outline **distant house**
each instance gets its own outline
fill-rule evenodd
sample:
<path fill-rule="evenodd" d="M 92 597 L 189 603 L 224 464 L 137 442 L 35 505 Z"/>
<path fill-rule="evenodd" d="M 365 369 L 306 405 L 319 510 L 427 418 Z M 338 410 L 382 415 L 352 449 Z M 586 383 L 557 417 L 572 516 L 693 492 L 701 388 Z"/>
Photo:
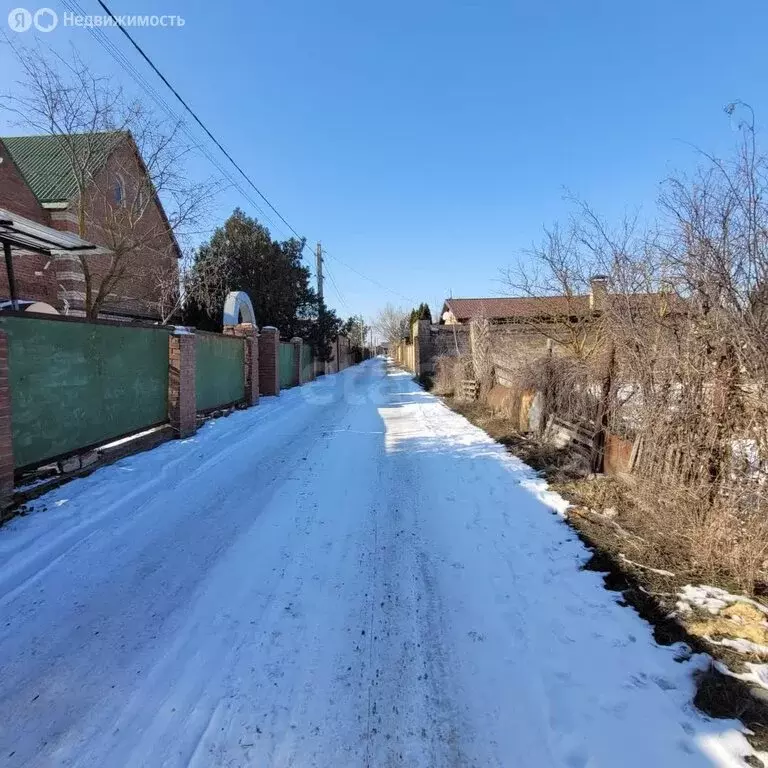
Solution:
<path fill-rule="evenodd" d="M 66 232 L 77 234 L 101 247 L 86 255 L 58 254 L 51 258 L 19 251 L 13 256 L 18 299 L 48 303 L 60 311 L 83 316 L 90 297 L 90 307 L 98 306 L 101 317 L 159 319 L 163 294 L 178 281 L 178 263 L 181 253 L 161 203 L 154 192 L 149 175 L 132 136 L 125 131 L 63 136 L 45 135 L 0 138 L 0 207 L 27 219 Z M 0 269 L 0 301 L 8 298 L 9 288 L 6 272 Z M 78 179 L 88 179 L 83 201 L 80 197 Z M 73 171 L 73 156 L 81 166 L 79 173 Z M 119 265 L 114 253 L 127 253 Z"/>
<path fill-rule="evenodd" d="M 497 298 L 449 298 L 445 300 L 440 316 L 439 323 L 443 325 L 466 324 L 475 319 L 485 319 L 495 322 L 510 322 L 573 316 L 603 309 L 607 296 L 608 278 L 596 275 L 591 281 L 591 289 L 589 295 Z"/>
<path fill-rule="evenodd" d="M 609 278 L 598 275 L 591 278 L 589 293 L 581 295 L 556 295 L 536 297 L 489 298 L 447 298 L 443 304 L 438 324 L 414 323 L 412 343 L 416 350 L 411 368 L 419 374 L 436 371 L 436 361 L 442 357 L 466 357 L 472 354 L 473 319 L 489 321 L 493 365 L 497 373 L 497 380 L 513 381 L 511 372 L 546 354 L 567 355 L 576 354 L 588 356 L 601 349 L 603 338 L 598 320 L 608 309 L 618 309 L 620 314 L 629 310 L 636 318 L 647 312 L 666 313 L 678 311 L 686 303 L 681 298 L 669 293 L 609 293 Z"/>

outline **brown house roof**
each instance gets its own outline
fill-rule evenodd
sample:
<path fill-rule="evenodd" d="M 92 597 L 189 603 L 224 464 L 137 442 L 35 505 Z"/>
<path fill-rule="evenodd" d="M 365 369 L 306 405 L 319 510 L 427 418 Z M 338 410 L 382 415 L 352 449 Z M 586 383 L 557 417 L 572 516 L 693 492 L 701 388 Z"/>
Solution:
<path fill-rule="evenodd" d="M 589 311 L 589 295 L 571 297 L 563 296 L 496 298 L 450 298 L 445 301 L 443 312 L 450 310 L 458 322 L 464 322 L 473 318 L 483 317 L 492 320 L 572 315 Z"/>

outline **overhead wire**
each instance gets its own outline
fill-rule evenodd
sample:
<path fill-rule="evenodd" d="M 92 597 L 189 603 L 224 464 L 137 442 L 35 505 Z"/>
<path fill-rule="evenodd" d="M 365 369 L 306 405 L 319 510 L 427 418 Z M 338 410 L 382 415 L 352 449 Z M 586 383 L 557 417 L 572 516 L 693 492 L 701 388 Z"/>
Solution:
<path fill-rule="evenodd" d="M 191 132 L 186 122 L 169 105 L 100 28 L 89 27 L 89 30 L 100 44 L 169 117 L 178 123 L 181 129 L 193 142 L 195 146 L 267 221 L 277 229 L 283 229 L 222 165 L 213 155 Z M 163 74 L 115 16 L 103 0 L 96 0 L 114 22 L 118 28 L 145 61 L 192 117 L 197 124 L 268 207 L 303 245 L 304 249 L 308 247 L 307 239 L 296 230 L 272 203 L 208 128 Z M 325 255 L 377 287 L 408 302 L 414 303 L 414 299 L 374 279 L 328 251 L 324 251 Z M 84 11 L 75 0 L 62 0 L 63 4 L 74 12 L 85 15 Z M 330 271 L 329 277 L 342 304 L 347 306 Z"/>
<path fill-rule="evenodd" d="M 235 188 L 248 200 L 264 219 L 277 229 L 282 229 L 269 215 L 264 209 L 241 185 L 231 174 L 199 140 L 190 130 L 186 122 L 168 104 L 146 80 L 100 28 L 94 27 L 88 27 L 93 36 L 104 49 L 132 78 L 139 86 L 180 128 L 192 142 L 195 149 L 199 150 Z M 62 0 L 65 7 L 74 12 L 84 14 L 82 7 L 74 0 Z"/>

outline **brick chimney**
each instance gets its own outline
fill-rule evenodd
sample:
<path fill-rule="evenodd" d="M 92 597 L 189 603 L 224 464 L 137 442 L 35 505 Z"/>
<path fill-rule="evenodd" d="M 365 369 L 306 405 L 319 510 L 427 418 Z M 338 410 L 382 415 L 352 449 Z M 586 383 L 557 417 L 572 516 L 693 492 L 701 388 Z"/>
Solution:
<path fill-rule="evenodd" d="M 591 311 L 601 311 L 605 309 L 605 305 L 608 293 L 608 284 L 609 280 L 608 276 L 602 275 L 595 275 L 590 278 L 590 283 L 589 306 Z"/>

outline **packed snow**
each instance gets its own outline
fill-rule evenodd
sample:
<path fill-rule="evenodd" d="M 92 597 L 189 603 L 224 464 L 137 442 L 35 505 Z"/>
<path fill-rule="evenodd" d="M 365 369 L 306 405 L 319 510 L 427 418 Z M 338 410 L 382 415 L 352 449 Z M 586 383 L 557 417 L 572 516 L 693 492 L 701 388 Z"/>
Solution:
<path fill-rule="evenodd" d="M 693 673 L 709 662 L 681 647 L 657 647 L 647 624 L 603 587 L 601 574 L 580 570 L 589 554 L 561 517 L 566 505 L 532 470 L 402 374 L 374 360 L 206 424 L 193 438 L 166 444 L 72 482 L 34 502 L 32 512 L 0 528 L 0 764 L 8 766 L 458 766 L 684 768 L 741 765 L 751 751 L 738 722 L 709 719 L 692 708 Z"/>

